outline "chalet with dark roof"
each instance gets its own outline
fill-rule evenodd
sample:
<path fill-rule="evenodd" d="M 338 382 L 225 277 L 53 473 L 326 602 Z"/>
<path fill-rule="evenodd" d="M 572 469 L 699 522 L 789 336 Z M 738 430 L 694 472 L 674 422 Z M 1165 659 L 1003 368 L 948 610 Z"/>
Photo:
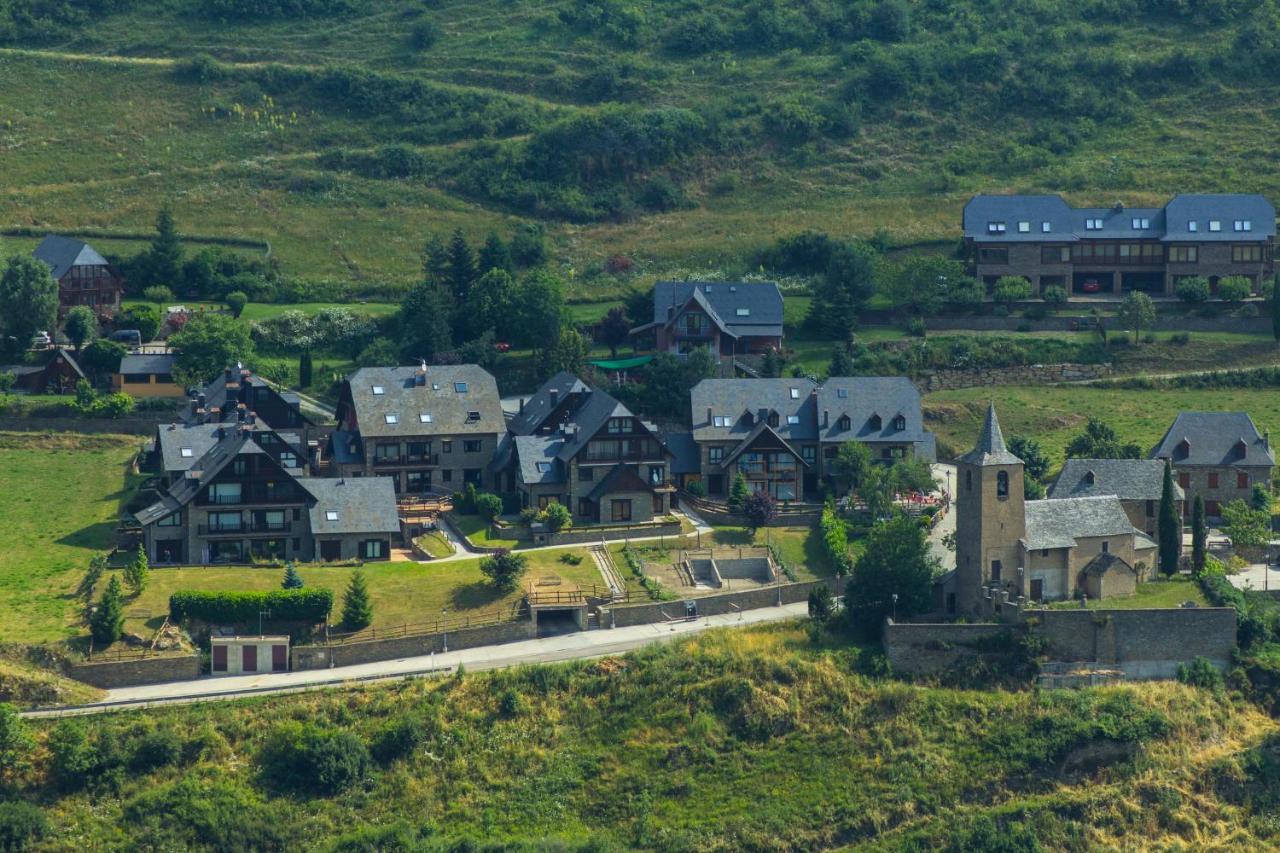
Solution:
<path fill-rule="evenodd" d="M 651 322 L 632 330 L 632 335 L 653 334 L 655 350 L 677 354 L 687 354 L 702 348 L 708 349 L 717 360 L 735 355 L 762 354 L 768 350 L 781 348 L 783 333 L 783 298 L 774 282 L 687 282 L 659 281 L 654 286 L 654 314 Z"/>
<path fill-rule="evenodd" d="M 478 488 L 488 488 L 491 481 L 485 477 L 507 427 L 494 377 L 478 365 L 423 365 L 416 367 L 379 367 L 358 369 L 343 382 L 336 410 L 338 427 L 330 438 L 327 456 L 342 476 L 390 476 L 398 494 L 423 494 L 455 491 L 472 482 Z"/>
<path fill-rule="evenodd" d="M 673 457 L 653 425 L 642 420 L 612 396 L 565 372 L 553 377 L 521 405 L 510 426 L 510 433 L 500 444 L 492 466 L 499 489 L 520 494 L 523 505 L 544 508 L 553 501 L 568 506 L 577 523 L 640 523 L 668 513 L 674 486 L 670 480 Z"/>
<path fill-rule="evenodd" d="M 244 420 L 245 413 L 253 413 L 256 421 L 274 430 L 298 430 L 316 426 L 315 421 L 302 412 L 300 399 L 297 394 L 277 388 L 261 377 L 238 365 L 226 367 L 223 373 L 198 390 L 185 408 L 183 416 L 187 423 L 235 422 Z"/>
<path fill-rule="evenodd" d="M 1168 460 L 1173 466 L 1178 484 L 1185 494 L 1184 512 L 1190 514 L 1196 495 L 1203 499 L 1207 517 L 1220 518 L 1221 507 L 1235 498 L 1248 500 L 1255 485 L 1270 486 L 1275 457 L 1267 434 L 1260 434 L 1250 416 L 1243 412 L 1181 412 L 1149 456 L 1153 459 Z"/>
<path fill-rule="evenodd" d="M 185 389 L 174 381 L 173 372 L 176 357 L 171 353 L 133 353 L 123 357 L 117 371 L 112 377 L 113 391 L 126 393 L 135 397 L 179 397 L 186 395 Z"/>
<path fill-rule="evenodd" d="M 39 355 L 40 362 L 36 364 L 20 364 L 0 366 L 0 372 L 14 375 L 14 390 L 33 394 L 65 394 L 73 392 L 77 383 L 87 377 L 70 351 L 58 348 Z"/>
<path fill-rule="evenodd" d="M 52 268 L 52 276 L 59 286 L 59 318 L 64 318 L 71 308 L 82 305 L 88 307 L 100 318 L 110 318 L 119 311 L 125 283 L 103 256 L 86 243 L 78 239 L 56 235 L 45 236 L 32 255 Z"/>
<path fill-rule="evenodd" d="M 1242 276 L 1251 282 L 1255 293 L 1273 272 L 1273 247 L 1276 231 L 1275 209 L 1265 197 L 1255 194 L 1179 194 L 1161 208 L 1130 208 L 1121 203 L 1101 208 L 1074 208 L 1058 195 L 976 195 L 964 206 L 962 230 L 976 277 L 990 285 L 1003 276 L 1023 277 L 1030 282 L 1033 295 L 1039 296 L 1049 286 L 1061 287 L 1072 295 L 1099 293 L 1118 295 L 1138 290 L 1173 297 L 1180 279 L 1203 276 L 1214 290 L 1223 277 Z"/>
<path fill-rule="evenodd" d="M 1157 534 L 1159 507 L 1162 493 L 1165 462 L 1157 459 L 1076 459 L 1067 459 L 1062 470 L 1048 490 L 1048 497 L 1053 499 L 1106 496 L 1112 495 L 1118 498 L 1133 526 L 1151 536 Z M 1184 491 L 1174 482 L 1174 500 L 1180 516 L 1184 510 Z"/>

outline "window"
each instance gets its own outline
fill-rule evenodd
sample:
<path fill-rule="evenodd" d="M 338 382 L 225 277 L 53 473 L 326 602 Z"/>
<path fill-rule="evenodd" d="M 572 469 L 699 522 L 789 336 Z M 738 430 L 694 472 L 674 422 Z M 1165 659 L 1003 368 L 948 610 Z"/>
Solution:
<path fill-rule="evenodd" d="M 376 385 L 372 385 L 372 394 L 376 396 L 380 396 L 385 394 L 385 390 L 384 386 Z"/>
<path fill-rule="evenodd" d="M 799 389 L 793 387 L 789 389 L 789 394 L 791 399 L 799 399 L 800 395 Z"/>
<path fill-rule="evenodd" d="M 1198 224 L 1196 220 L 1190 220 L 1188 223 L 1188 232 L 1198 232 Z"/>
<path fill-rule="evenodd" d="M 972 491 L 972 470 L 966 470 L 965 475 L 965 483 L 966 491 Z"/>
<path fill-rule="evenodd" d="M 209 496 L 212 503 L 219 504 L 234 504 L 240 502 L 241 494 L 241 483 L 214 483 L 209 488 Z"/>
<path fill-rule="evenodd" d="M 385 423 L 389 425 L 394 425 L 398 423 L 398 414 L 392 413 L 388 413 L 384 415 Z"/>
<path fill-rule="evenodd" d="M 839 431 L 849 431 L 851 428 L 851 419 L 846 415 L 842 415 L 838 420 L 837 425 Z"/>
<path fill-rule="evenodd" d="M 1181 488 L 1186 489 L 1190 488 L 1190 480 L 1189 473 L 1181 472 L 1178 475 L 1178 483 Z"/>
<path fill-rule="evenodd" d="M 1043 246 L 1041 249 L 1041 263 L 1048 264 L 1069 263 L 1071 259 L 1071 252 L 1070 247 L 1064 246 Z"/>
<path fill-rule="evenodd" d="M 1101 544 L 1101 553 L 1109 553 L 1109 541 L 1103 540 Z"/>
<path fill-rule="evenodd" d="M 991 580 L 1000 582 L 1002 573 L 1002 562 L 999 560 L 992 560 L 991 565 Z"/>
<path fill-rule="evenodd" d="M 583 466 L 578 468 L 578 478 L 579 482 L 590 482 L 594 481 L 594 477 L 595 469 L 590 467 Z"/>
<path fill-rule="evenodd" d="M 868 425 L 871 430 L 876 431 L 882 429 L 882 418 L 877 414 L 873 414 L 869 420 Z"/>
<path fill-rule="evenodd" d="M 466 423 L 475 423 L 479 421 L 481 416 L 479 411 L 469 411 L 467 416 Z"/>
<path fill-rule="evenodd" d="M 1250 486 L 1250 478 L 1248 473 L 1242 472 L 1237 472 L 1237 489 L 1248 489 Z"/>
<path fill-rule="evenodd" d="M 1147 500 L 1145 503 L 1145 513 L 1147 518 L 1151 518 L 1155 517 L 1155 500 Z"/>
<path fill-rule="evenodd" d="M 481 440 L 463 440 L 463 451 L 467 453 L 477 453 L 481 452 L 481 447 L 482 443 Z"/>
<path fill-rule="evenodd" d="M 787 420 L 788 425 L 798 425 L 800 422 L 800 417 L 797 415 L 788 415 Z"/>
<path fill-rule="evenodd" d="M 665 466 L 659 465 L 650 465 L 648 468 L 648 480 L 651 485 L 658 485 L 662 483 L 665 478 Z"/>
<path fill-rule="evenodd" d="M 290 452 L 283 452 L 280 457 L 280 462 L 283 467 L 288 468 L 295 468 L 299 467 L 297 457 L 296 455 Z"/>
<path fill-rule="evenodd" d="M 1236 232 L 1250 232 L 1252 229 L 1252 225 L 1251 220 L 1237 220 L 1233 222 L 1233 227 Z"/>
<path fill-rule="evenodd" d="M 993 234 L 1004 234 L 1006 230 L 1006 224 L 1002 221 L 990 221 L 988 224 L 988 233 Z"/>
<path fill-rule="evenodd" d="M 711 447 L 708 451 L 708 458 L 710 463 L 719 463 L 723 460 L 724 447 Z"/>
<path fill-rule="evenodd" d="M 837 394 L 838 398 L 843 399 L 848 399 L 848 388 L 837 388 Z"/>
<path fill-rule="evenodd" d="M 997 473 L 997 497 L 1003 499 L 1009 497 L 1009 480 L 1008 473 L 1002 470 Z"/>
<path fill-rule="evenodd" d="M 239 531 L 242 527 L 242 518 L 240 512 L 213 512 L 208 515 L 209 529 L 212 532 L 225 531 Z"/>
<path fill-rule="evenodd" d="M 1218 220 L 1209 220 L 1208 225 L 1208 230 L 1211 232 L 1221 232 L 1221 222 Z"/>
<path fill-rule="evenodd" d="M 1150 220 L 1147 218 L 1132 218 L 1132 228 L 1135 230 L 1148 229 L 1150 226 Z"/>
<path fill-rule="evenodd" d="M 902 431 L 906 429 L 906 421 L 904 415 L 897 415 L 893 421 L 893 429 L 896 431 Z"/>
<path fill-rule="evenodd" d="M 1194 246 L 1171 246 L 1168 250 L 1170 263 L 1194 263 L 1198 262 L 1198 247 Z"/>
<path fill-rule="evenodd" d="M 769 426 L 774 428 L 778 427 L 780 423 L 779 414 L 776 412 L 770 412 L 768 418 L 768 422 Z"/>
<path fill-rule="evenodd" d="M 731 424 L 730 418 L 726 416 L 715 416 L 713 419 L 714 426 L 720 428 L 728 428 Z"/>
<path fill-rule="evenodd" d="M 454 385 L 455 392 L 460 394 L 464 394 L 468 392 L 468 383 L 464 381 L 460 382 L 455 382 Z"/>
<path fill-rule="evenodd" d="M 447 453 L 452 453 L 452 440 L 445 439 L 447 440 L 442 440 L 442 452 Z"/>
<path fill-rule="evenodd" d="M 1103 220 L 1100 218 L 1087 218 L 1085 223 L 1086 230 L 1101 230 L 1103 227 Z"/>
<path fill-rule="evenodd" d="M 1019 233 L 1029 233 L 1031 223 L 1028 221 L 1019 221 L 1017 227 Z"/>
<path fill-rule="evenodd" d="M 1232 262 L 1236 263 L 1255 262 L 1261 261 L 1262 257 L 1262 251 L 1261 246 L 1255 245 L 1232 245 Z"/>
<path fill-rule="evenodd" d="M 978 251 L 978 262 L 983 264 L 996 265 L 1003 265 L 1008 264 L 1009 260 L 1008 249 L 1004 247 L 997 248 L 980 248 Z"/>
<path fill-rule="evenodd" d="M 1052 229 L 1051 228 L 1051 223 L 1048 221 L 1043 221 L 1041 224 L 1041 229 L 1042 233 L 1050 233 Z"/>
<path fill-rule="evenodd" d="M 441 476 L 442 482 L 452 482 L 453 478 L 453 471 L 447 469 L 442 471 Z"/>
<path fill-rule="evenodd" d="M 326 521 L 335 522 L 339 520 L 339 515 L 338 511 L 334 510 L 326 510 L 325 515 Z"/>
<path fill-rule="evenodd" d="M 1207 476 L 1207 482 L 1208 488 L 1219 488 L 1219 474 L 1216 472 L 1210 472 Z"/>
<path fill-rule="evenodd" d="M 608 433 L 625 433 L 631 431 L 631 419 L 623 417 L 621 418 L 610 418 L 608 422 L 607 429 Z"/>
<path fill-rule="evenodd" d="M 741 317 L 749 317 L 751 312 L 749 308 L 737 308 L 735 312 L 736 316 Z"/>
<path fill-rule="evenodd" d="M 813 446 L 804 446 L 802 449 L 802 459 L 808 464 L 812 465 L 816 460 L 816 448 Z"/>
<path fill-rule="evenodd" d="M 429 413 L 420 413 L 419 416 L 420 423 L 428 424 L 433 423 L 433 415 Z"/>
<path fill-rule="evenodd" d="M 1048 557 L 1049 555 L 1049 549 L 1042 549 L 1041 552 L 1041 556 L 1044 557 Z"/>
<path fill-rule="evenodd" d="M 385 557 L 385 542 L 382 540 L 367 540 L 362 543 L 361 547 L 362 557 L 366 559 L 379 559 Z"/>
<path fill-rule="evenodd" d="M 615 499 L 611 501 L 611 520 L 615 522 L 629 522 L 632 518 L 631 499 Z"/>
<path fill-rule="evenodd" d="M 180 450 L 180 456 L 183 458 L 193 458 L 194 455 L 193 448 L 187 447 L 182 447 Z"/>
<path fill-rule="evenodd" d="M 181 525 L 181 512 L 175 512 L 159 520 L 156 524 L 157 527 L 173 527 Z"/>

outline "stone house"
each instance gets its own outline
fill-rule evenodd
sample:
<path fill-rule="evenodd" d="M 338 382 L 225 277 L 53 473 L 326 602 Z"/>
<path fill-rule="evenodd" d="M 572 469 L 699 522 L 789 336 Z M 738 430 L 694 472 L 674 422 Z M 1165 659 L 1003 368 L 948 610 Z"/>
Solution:
<path fill-rule="evenodd" d="M 1113 495 L 1119 499 L 1126 514 L 1134 527 L 1153 537 L 1157 535 L 1159 506 L 1163 488 L 1165 462 L 1155 459 L 1067 459 L 1062 470 L 1048 490 L 1048 498 L 1068 498 Z M 1174 486 L 1174 501 L 1181 519 L 1184 509 L 1184 492 L 1175 481 Z"/>
<path fill-rule="evenodd" d="M 1196 495 L 1204 500 L 1206 516 L 1212 519 L 1220 518 L 1221 507 L 1235 499 L 1248 500 L 1255 485 L 1262 485 L 1269 490 L 1276 459 L 1267 435 L 1260 434 L 1249 415 L 1243 412 L 1181 412 L 1150 454 L 1151 459 L 1168 460 L 1173 466 L 1178 484 L 1185 494 L 1184 514 L 1189 517 Z"/>

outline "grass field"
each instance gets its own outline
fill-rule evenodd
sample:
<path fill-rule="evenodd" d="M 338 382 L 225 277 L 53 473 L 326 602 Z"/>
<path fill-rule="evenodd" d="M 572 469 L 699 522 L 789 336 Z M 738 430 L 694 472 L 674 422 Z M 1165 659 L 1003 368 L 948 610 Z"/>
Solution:
<path fill-rule="evenodd" d="M 1159 579 L 1138 585 L 1135 594 L 1088 601 L 1087 606 L 1091 609 L 1131 609 L 1154 608 L 1175 608 L 1188 601 L 1193 602 L 1198 606 L 1208 606 L 1208 602 L 1205 598 L 1197 582 L 1187 576 L 1178 576 L 1168 579 Z M 1058 609 L 1079 609 L 1079 601 L 1053 602 L 1050 607 Z"/>
<path fill-rule="evenodd" d="M 92 556 L 114 547 L 117 515 L 134 479 L 125 467 L 141 445 L 140 438 L 104 435 L 0 433 L 0 480 L 5 485 L 0 491 L 0 607 L 6 615 L 0 621 L 0 640 L 35 643 L 59 640 L 81 633 L 77 617 L 79 602 L 72 595 Z"/>

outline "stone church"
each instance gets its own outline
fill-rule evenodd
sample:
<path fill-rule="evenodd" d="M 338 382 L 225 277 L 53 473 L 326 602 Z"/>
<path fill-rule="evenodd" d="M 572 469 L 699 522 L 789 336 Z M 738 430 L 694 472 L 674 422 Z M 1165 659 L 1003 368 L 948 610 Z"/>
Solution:
<path fill-rule="evenodd" d="M 1156 562 L 1157 543 L 1133 526 L 1117 495 L 1025 501 L 1024 495 L 1024 462 L 1007 449 L 993 404 L 988 410 L 977 446 L 957 460 L 957 480 L 954 498 L 956 517 L 956 569 L 940 579 L 941 602 L 948 612 L 964 615 L 983 612 L 985 600 L 1003 590 L 1035 602 L 1076 598 L 1083 594 L 1094 599 L 1134 593 L 1137 583 Z"/>

